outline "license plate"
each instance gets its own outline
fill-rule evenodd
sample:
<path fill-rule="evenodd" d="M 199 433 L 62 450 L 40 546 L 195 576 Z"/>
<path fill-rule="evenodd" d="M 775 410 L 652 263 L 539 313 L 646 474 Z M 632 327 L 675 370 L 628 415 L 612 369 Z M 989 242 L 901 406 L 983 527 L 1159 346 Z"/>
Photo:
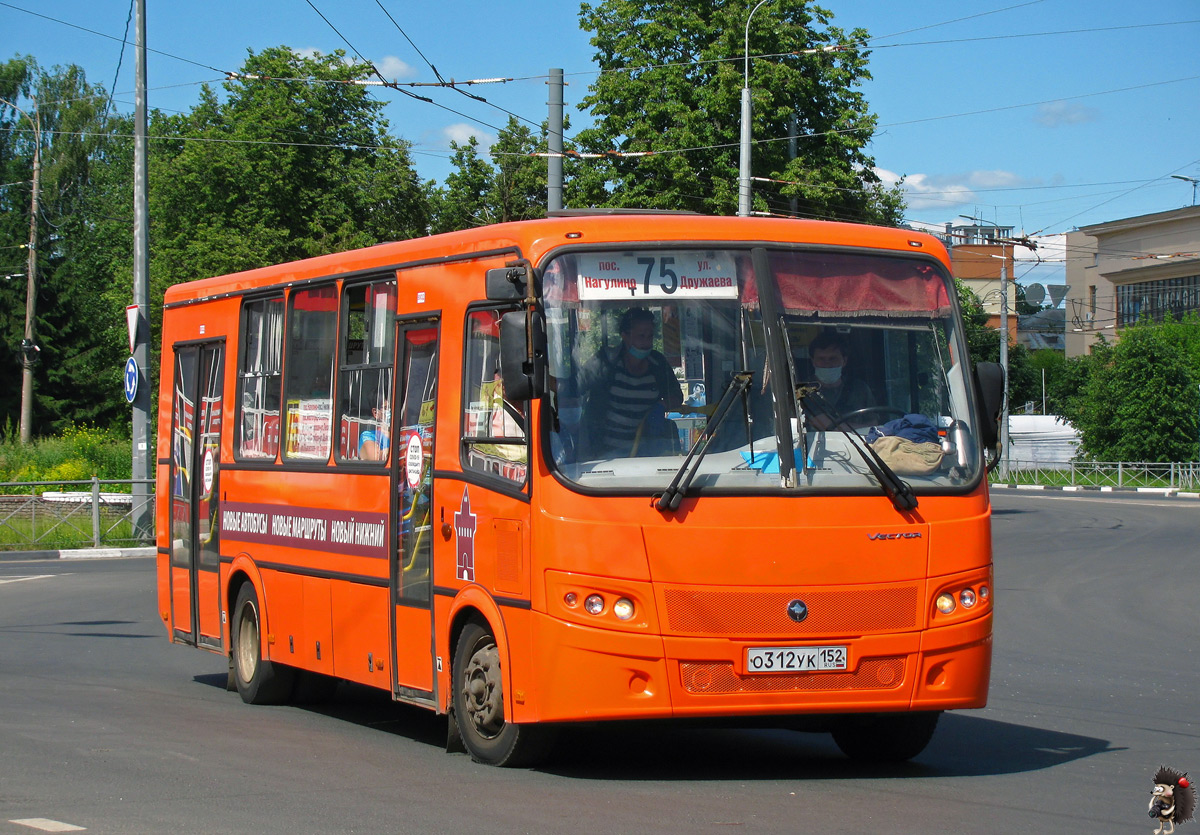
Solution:
<path fill-rule="evenodd" d="M 809 646 L 805 647 L 753 647 L 747 649 L 747 673 L 792 672 L 809 672 L 839 670 L 846 670 L 848 666 L 848 651 L 846 646 Z"/>

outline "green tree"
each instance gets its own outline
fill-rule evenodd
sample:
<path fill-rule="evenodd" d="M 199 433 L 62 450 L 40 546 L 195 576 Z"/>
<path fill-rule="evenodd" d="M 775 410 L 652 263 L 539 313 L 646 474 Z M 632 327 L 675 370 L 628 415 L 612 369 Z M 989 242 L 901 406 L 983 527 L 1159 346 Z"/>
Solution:
<path fill-rule="evenodd" d="M 439 233 L 467 229 L 493 222 L 488 197 L 494 186 L 494 173 L 491 167 L 480 155 L 477 139 L 472 135 L 465 143 L 451 142 L 452 153 L 451 162 L 455 170 L 447 176 L 445 188 L 435 193 L 432 203 L 432 232 Z"/>
<path fill-rule="evenodd" d="M 487 224 L 545 217 L 547 193 L 547 168 L 545 158 L 536 155 L 546 150 L 547 145 L 544 134 L 538 135 L 511 116 L 489 151 L 490 163 L 484 159 L 477 139 L 473 136 L 463 143 L 451 142 L 453 171 L 447 177 L 444 187 L 432 190 L 432 231 L 447 232 Z"/>
<path fill-rule="evenodd" d="M 366 78 L 370 71 L 367 65 L 348 63 L 343 53 L 307 58 L 281 46 L 250 55 L 242 69 L 243 77 L 225 83 L 227 99 L 223 102 L 206 86 L 195 109 L 179 117 L 154 113 L 151 168 L 152 288 L 155 296 L 172 283 L 425 234 L 428 209 L 425 191 L 411 165 L 408 144 L 389 136 L 382 105 L 361 86 L 335 82 Z"/>
<path fill-rule="evenodd" d="M 1125 328 L 1117 345 L 1100 344 L 1092 353 L 1090 373 L 1081 396 L 1075 401 L 1068 416 L 1080 433 L 1084 455 L 1092 460 L 1161 462 L 1194 460 L 1197 453 L 1197 410 L 1200 405 L 1200 395 L 1184 354 L 1161 326 L 1146 324 Z"/>
<path fill-rule="evenodd" d="M 540 136 L 511 116 L 489 152 L 496 167 L 488 202 L 491 206 L 493 215 L 498 222 L 524 220 L 545 217 L 547 196 L 547 166 L 545 158 L 533 154 L 545 152 L 547 148 L 544 132 Z"/>
<path fill-rule="evenodd" d="M 646 0 L 606 0 L 581 6 L 581 27 L 592 32 L 600 74 L 579 106 L 590 110 L 596 123 L 577 137 L 581 151 L 651 154 L 647 156 L 605 156 L 582 166 L 572 185 L 573 200 L 599 205 L 693 210 L 711 214 L 733 214 L 738 204 L 739 143 L 745 24 L 755 0 L 712 3 L 707 0 L 680 0 L 668 4 Z M 779 190 L 782 200 L 767 198 L 768 190 L 756 188 L 755 210 L 783 208 L 790 197 L 798 199 L 800 215 L 863 222 L 899 223 L 904 205 L 898 189 L 885 189 L 874 172 L 874 161 L 866 151 L 877 123 L 859 88 L 868 78 L 867 51 L 856 45 L 868 38 L 865 29 L 846 32 L 830 24 L 831 14 L 806 0 L 777 0 L 758 9 L 750 24 L 751 78 L 753 109 L 753 174 L 790 182 Z M 789 159 L 788 141 L 793 126 L 800 139 L 796 159 Z"/>
<path fill-rule="evenodd" d="M 98 167 L 102 169 L 109 123 L 103 88 L 88 83 L 83 70 L 73 65 L 44 71 L 31 56 L 14 58 L 0 66 L 0 97 L 13 104 L 0 103 L 0 175 L 6 185 L 0 192 L 0 250 L 4 274 L 27 271 L 24 246 L 29 241 L 32 163 L 36 142 L 40 141 L 39 213 L 37 242 L 37 291 L 35 338 L 41 350 L 34 374 L 34 429 L 40 435 L 50 429 L 61 430 L 75 422 L 119 423 L 127 411 L 120 408 L 120 359 L 105 336 L 106 327 L 119 325 L 121 313 L 103 302 L 112 277 L 97 267 L 89 242 L 96 240 L 94 226 L 104 218 L 93 217 Z M 0 286 L 0 364 L 12 383 L 0 387 L 0 424 L 17 422 L 20 394 L 20 365 L 16 349 L 24 330 L 25 276 Z"/>
<path fill-rule="evenodd" d="M 961 281 L 955 278 L 964 324 L 964 335 L 972 362 L 1000 362 L 1001 330 L 987 326 L 989 317 L 978 297 Z M 1030 352 L 1025 346 L 1010 341 L 1008 352 L 1007 376 L 1010 410 L 1032 400 L 1040 402 L 1041 390 L 1040 371 L 1032 364 Z"/>

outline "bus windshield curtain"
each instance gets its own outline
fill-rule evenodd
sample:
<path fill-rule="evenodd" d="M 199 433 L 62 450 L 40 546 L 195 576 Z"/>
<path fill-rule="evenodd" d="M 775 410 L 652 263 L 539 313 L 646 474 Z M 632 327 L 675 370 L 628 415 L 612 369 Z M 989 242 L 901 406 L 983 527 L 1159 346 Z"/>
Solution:
<path fill-rule="evenodd" d="M 932 266 L 907 260 L 834 253 L 790 252 L 771 251 L 770 265 L 780 290 L 780 300 L 785 313 L 806 316 L 909 318 L 916 314 L 932 317 L 949 316 L 951 304 L 944 282 Z M 758 306 L 757 289 L 753 281 L 741 282 L 742 303 L 750 307 Z"/>

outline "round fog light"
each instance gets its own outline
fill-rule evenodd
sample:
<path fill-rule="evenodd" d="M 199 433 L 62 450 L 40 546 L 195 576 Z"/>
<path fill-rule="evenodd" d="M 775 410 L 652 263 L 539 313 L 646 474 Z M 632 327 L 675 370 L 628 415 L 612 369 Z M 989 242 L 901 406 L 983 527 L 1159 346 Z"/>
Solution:
<path fill-rule="evenodd" d="M 982 585 L 979 589 L 979 598 L 984 601 L 988 600 L 990 596 L 990 588 L 986 585 Z"/>
<path fill-rule="evenodd" d="M 613 612 L 616 617 L 621 620 L 628 620 L 633 617 L 635 610 L 633 602 L 626 598 L 621 598 L 613 605 Z"/>
<path fill-rule="evenodd" d="M 970 608 L 974 606 L 977 600 L 974 590 L 968 588 L 961 590 L 959 597 L 959 601 L 964 608 Z"/>
<path fill-rule="evenodd" d="M 604 598 L 598 594 L 591 594 L 584 600 L 584 607 L 587 612 L 592 615 L 598 615 L 604 610 Z"/>
<path fill-rule="evenodd" d="M 573 609 L 578 603 L 578 594 L 572 591 L 564 594 L 564 604 Z"/>
<path fill-rule="evenodd" d="M 954 597 L 950 594 L 946 593 L 941 593 L 936 600 L 936 606 L 939 611 L 944 614 L 950 614 L 955 610 L 956 606 Z"/>

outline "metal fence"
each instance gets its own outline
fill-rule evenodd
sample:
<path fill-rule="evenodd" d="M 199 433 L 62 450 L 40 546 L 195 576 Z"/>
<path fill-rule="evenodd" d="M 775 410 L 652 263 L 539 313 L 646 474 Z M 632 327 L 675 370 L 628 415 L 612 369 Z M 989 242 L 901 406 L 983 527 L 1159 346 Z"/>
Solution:
<path fill-rule="evenodd" d="M 110 546 L 135 546 L 153 544 L 155 504 L 153 480 L 103 480 L 93 478 L 87 481 L 15 482 L 0 483 L 0 550 L 59 549 Z"/>
<path fill-rule="evenodd" d="M 1200 489 L 1200 464 L 1193 462 L 1073 462 L 1066 464 L 1054 464 L 1009 460 L 1003 473 L 999 467 L 990 474 L 990 481 L 998 483 L 1025 484 L 1041 484 L 1049 486 L 1068 486 L 1134 488 L 1138 487 L 1187 490 Z"/>

